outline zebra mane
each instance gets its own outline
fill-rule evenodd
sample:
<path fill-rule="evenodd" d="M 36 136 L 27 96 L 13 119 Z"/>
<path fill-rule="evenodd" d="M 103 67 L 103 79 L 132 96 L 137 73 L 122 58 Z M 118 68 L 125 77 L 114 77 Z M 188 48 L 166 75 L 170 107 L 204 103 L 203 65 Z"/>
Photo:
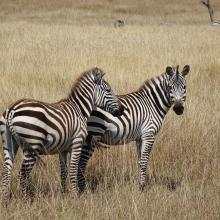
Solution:
<path fill-rule="evenodd" d="M 71 94 L 70 95 L 74 93 L 76 89 L 81 83 L 83 79 L 89 77 L 87 76 L 91 75 L 92 71 L 92 69 L 89 69 L 89 70 L 82 72 L 80 76 L 76 79 L 71 88 Z"/>
<path fill-rule="evenodd" d="M 157 76 L 155 76 L 145 81 L 138 89 L 131 93 L 139 93 L 141 93 L 142 92 L 154 82 L 156 81 L 154 80 L 157 80 L 161 82 L 161 84 L 165 76 L 165 73 L 162 74 Z M 118 95 L 118 97 L 123 97 L 129 94 L 131 94 L 129 93 L 121 95 Z"/>

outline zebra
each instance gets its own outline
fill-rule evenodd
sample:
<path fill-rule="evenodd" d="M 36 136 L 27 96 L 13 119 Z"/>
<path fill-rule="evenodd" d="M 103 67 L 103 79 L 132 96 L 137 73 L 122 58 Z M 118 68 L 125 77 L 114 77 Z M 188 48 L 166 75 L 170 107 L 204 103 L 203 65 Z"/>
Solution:
<path fill-rule="evenodd" d="M 22 99 L 12 104 L 3 114 L 0 121 L 0 131 L 3 143 L 4 161 L 3 170 L 2 185 L 3 203 L 6 202 L 9 195 L 9 183 L 13 164 L 19 145 L 22 148 L 24 157 L 20 172 L 20 185 L 25 199 L 32 199 L 33 195 L 30 189 L 30 181 L 29 179 L 30 173 L 37 159 L 40 155 L 59 154 L 60 160 L 62 165 L 61 174 L 61 180 L 62 190 L 65 190 L 65 179 L 67 171 L 66 164 L 67 153 L 71 150 L 70 161 L 70 176 L 71 190 L 74 196 L 78 193 L 77 184 L 77 176 L 78 164 L 81 152 L 82 146 L 87 134 L 87 120 L 91 113 L 94 106 L 97 106 L 115 116 L 119 116 L 123 113 L 123 108 L 110 86 L 102 77 L 105 73 L 100 68 L 96 67 L 81 74 L 79 78 L 73 86 L 68 97 L 52 104 L 30 99 Z"/>
<path fill-rule="evenodd" d="M 78 177 L 78 185 L 81 192 L 85 191 L 85 179 L 84 174 L 87 163 L 95 148 L 95 143 L 99 146 L 105 147 L 109 145 L 116 145 L 125 144 L 135 140 L 136 143 L 140 173 L 139 178 L 139 184 L 140 190 L 143 190 L 146 184 L 146 171 L 149 157 L 155 138 L 161 127 L 166 114 L 172 105 L 174 111 L 177 115 L 181 115 L 184 110 L 184 103 L 186 99 L 186 81 L 185 76 L 190 72 L 190 65 L 185 65 L 181 73 L 179 71 L 179 65 L 175 68 L 167 65 L 165 73 L 146 81 L 137 91 L 124 95 L 117 96 L 124 107 L 123 115 L 121 116 L 113 118 L 110 114 L 98 108 L 93 109 L 90 117 L 87 122 L 88 135 L 84 144 L 79 164 Z"/>

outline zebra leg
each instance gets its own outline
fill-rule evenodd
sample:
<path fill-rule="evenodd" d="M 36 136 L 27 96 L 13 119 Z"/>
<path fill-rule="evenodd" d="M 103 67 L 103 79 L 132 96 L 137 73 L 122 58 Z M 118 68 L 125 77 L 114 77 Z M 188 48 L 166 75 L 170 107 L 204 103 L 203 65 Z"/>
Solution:
<path fill-rule="evenodd" d="M 90 142 L 92 141 L 86 141 L 86 142 L 83 146 L 79 163 L 78 176 L 78 185 L 80 193 L 84 192 L 86 186 L 85 181 L 85 175 L 84 177 L 86 166 L 88 161 L 91 157 L 94 151 L 95 147 L 95 145 Z"/>
<path fill-rule="evenodd" d="M 66 191 L 66 181 L 68 173 L 67 168 L 67 156 L 68 152 L 64 151 L 66 152 L 61 152 L 59 155 L 60 164 L 61 172 L 61 181 L 62 193 L 65 193 Z"/>
<path fill-rule="evenodd" d="M 81 155 L 82 145 L 84 142 L 84 138 L 82 137 L 78 137 L 80 138 L 75 138 L 71 148 L 70 169 L 69 167 L 70 179 L 71 191 L 74 197 L 78 192 L 77 184 L 78 182 L 78 172 L 80 157 Z"/>
<path fill-rule="evenodd" d="M 146 133 L 142 136 L 141 141 L 141 148 L 139 164 L 140 168 L 140 190 L 143 190 L 145 186 L 146 182 L 146 174 L 147 166 L 150 154 L 155 138 L 153 134 L 151 133 Z"/>
<path fill-rule="evenodd" d="M 141 152 L 142 141 L 138 140 L 136 140 L 137 152 L 138 163 L 140 166 Z"/>
<path fill-rule="evenodd" d="M 7 205 L 8 200 L 10 197 L 9 188 L 9 184 L 11 176 L 11 173 L 13 165 L 14 160 L 16 156 L 17 152 L 19 146 L 14 138 L 11 133 L 8 127 L 5 123 L 5 121 L 3 117 L 0 122 L 0 131 L 2 139 L 3 148 L 4 156 L 4 160 L 2 176 L 2 203 L 3 205 Z"/>
<path fill-rule="evenodd" d="M 36 162 L 38 156 L 36 153 L 36 151 L 31 151 L 25 150 L 24 153 L 24 160 L 23 160 L 20 172 L 20 182 L 22 193 L 24 197 L 27 200 L 31 200 L 32 202 L 33 194 L 33 193 L 30 186 L 30 173 Z"/>

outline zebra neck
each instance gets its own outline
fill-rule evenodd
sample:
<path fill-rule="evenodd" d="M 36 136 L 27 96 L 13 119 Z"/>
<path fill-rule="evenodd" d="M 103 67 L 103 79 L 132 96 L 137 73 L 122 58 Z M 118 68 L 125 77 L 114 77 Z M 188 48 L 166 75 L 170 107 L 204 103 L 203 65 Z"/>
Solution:
<path fill-rule="evenodd" d="M 89 90 L 82 86 L 79 86 L 73 89 L 69 97 L 69 99 L 73 105 L 77 105 L 80 110 L 85 118 L 88 118 L 90 115 L 91 114 L 94 103 L 93 98 L 93 93 Z"/>
<path fill-rule="evenodd" d="M 144 85 L 142 89 L 151 103 L 158 114 L 163 118 L 167 113 L 171 106 L 169 102 L 169 101 L 165 86 L 165 76 L 161 75 L 159 76 L 147 81 Z"/>

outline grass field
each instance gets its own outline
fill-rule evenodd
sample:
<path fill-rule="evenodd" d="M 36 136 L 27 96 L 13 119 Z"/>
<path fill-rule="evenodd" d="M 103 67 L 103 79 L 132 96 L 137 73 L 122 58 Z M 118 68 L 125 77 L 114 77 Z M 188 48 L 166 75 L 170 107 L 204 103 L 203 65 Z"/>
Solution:
<path fill-rule="evenodd" d="M 47 156 L 43 157 L 47 167 L 36 166 L 31 174 L 36 193 L 36 198 L 32 205 L 24 203 L 19 189 L 18 176 L 22 155 L 20 151 L 15 164 L 11 184 L 12 199 L 8 208 L 0 207 L 0 219 L 164 219 L 220 219 L 220 27 L 210 26 L 207 10 L 199 1 L 193 0 L 180 1 L 176 0 L 159 1 L 141 0 L 137 1 L 127 0 L 61 0 L 13 0 L 0 0 L 0 109 L 2 113 L 9 104 L 21 98 L 27 97 L 49 102 L 54 102 L 68 95 L 72 84 L 81 72 L 96 65 L 104 69 L 107 73 L 105 77 L 110 83 L 117 94 L 128 93 L 140 87 L 146 79 L 164 72 L 166 66 L 179 64 L 181 68 L 187 63 L 192 67 L 187 79 L 188 85 L 186 109 L 183 116 L 177 116 L 171 109 L 152 149 L 148 170 L 149 174 L 149 184 L 142 194 L 138 188 L 138 168 L 136 156 L 136 146 L 132 143 L 125 146 L 114 146 L 107 150 L 97 150 L 89 164 L 87 171 L 88 190 L 79 199 L 72 199 L 70 195 L 62 195 L 60 191 L 59 165 L 57 156 Z M 220 2 L 212 0 L 216 17 L 220 19 Z M 121 28 L 114 28 L 113 24 L 116 19 L 125 19 L 126 25 Z M 2 167 L 2 147 L 0 161 Z"/>

